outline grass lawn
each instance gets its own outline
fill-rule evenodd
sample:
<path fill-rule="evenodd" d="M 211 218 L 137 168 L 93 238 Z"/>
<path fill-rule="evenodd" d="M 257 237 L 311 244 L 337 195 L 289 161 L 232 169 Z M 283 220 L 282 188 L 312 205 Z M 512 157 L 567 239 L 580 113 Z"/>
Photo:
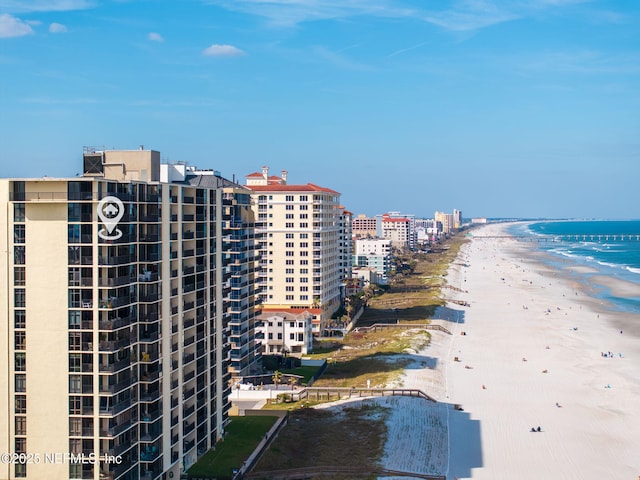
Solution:
<path fill-rule="evenodd" d="M 233 416 L 226 429 L 224 440 L 220 442 L 186 472 L 192 477 L 224 479 L 231 479 L 233 475 L 233 470 L 239 468 L 242 464 L 252 453 L 260 441 L 277 420 L 277 416 Z"/>

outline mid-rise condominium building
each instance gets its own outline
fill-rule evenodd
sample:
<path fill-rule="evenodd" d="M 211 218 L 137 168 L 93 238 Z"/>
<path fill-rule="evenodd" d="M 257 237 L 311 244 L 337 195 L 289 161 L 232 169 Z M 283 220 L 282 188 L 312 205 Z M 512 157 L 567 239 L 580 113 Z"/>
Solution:
<path fill-rule="evenodd" d="M 377 223 L 378 221 L 376 217 L 368 217 L 364 214 L 358 214 L 353 220 L 352 231 L 353 229 L 353 237 L 358 238 L 376 237 L 378 234 Z"/>
<path fill-rule="evenodd" d="M 84 155 L 84 175 L 76 178 L 0 179 L 0 247 L 6 254 L 0 260 L 1 311 L 0 343 L 5 354 L 0 362 L 0 380 L 4 390 L 0 398 L 0 451 L 17 453 L 16 462 L 1 462 L 0 479 L 176 479 L 223 436 L 229 408 L 230 377 L 233 371 L 251 370 L 258 352 L 252 330 L 256 307 L 253 289 L 253 215 L 247 190 L 214 174 L 200 175 L 190 172 L 162 183 L 159 152 L 150 150 L 106 151 L 87 150 Z"/>
<path fill-rule="evenodd" d="M 345 211 L 340 205 L 340 194 L 336 191 L 309 183 L 302 185 L 287 185 L 287 172 L 283 171 L 281 177 L 269 176 L 267 167 L 263 167 L 262 171 L 246 175 L 246 185 L 252 192 L 260 259 L 259 283 L 261 287 L 261 303 L 264 312 L 287 312 L 298 313 L 306 310 L 313 315 L 313 334 L 322 334 L 326 323 L 341 304 L 345 271 L 351 261 L 350 254 L 347 259 L 344 249 L 348 248 L 343 235 L 351 235 L 350 226 L 346 225 Z"/>

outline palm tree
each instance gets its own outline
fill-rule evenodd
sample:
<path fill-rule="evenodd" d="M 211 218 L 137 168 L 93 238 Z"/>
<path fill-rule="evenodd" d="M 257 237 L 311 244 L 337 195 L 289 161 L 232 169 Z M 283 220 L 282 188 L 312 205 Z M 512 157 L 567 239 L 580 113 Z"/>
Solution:
<path fill-rule="evenodd" d="M 272 380 L 274 383 L 276 387 L 276 390 L 278 390 L 278 385 L 281 383 L 283 374 L 279 370 L 275 370 L 272 376 Z"/>

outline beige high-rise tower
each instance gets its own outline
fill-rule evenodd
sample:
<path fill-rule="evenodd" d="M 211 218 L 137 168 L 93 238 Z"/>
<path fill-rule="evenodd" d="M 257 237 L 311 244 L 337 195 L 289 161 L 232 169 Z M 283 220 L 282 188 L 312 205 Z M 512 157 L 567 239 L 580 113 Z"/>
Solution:
<path fill-rule="evenodd" d="M 343 293 L 342 288 L 345 275 L 350 275 L 351 261 L 351 214 L 340 207 L 340 194 L 332 189 L 321 187 L 311 183 L 300 185 L 287 185 L 287 172 L 283 171 L 281 177 L 269 176 L 267 166 L 259 172 L 246 175 L 246 185 L 252 192 L 253 206 L 256 217 L 256 232 L 260 254 L 260 265 L 259 282 L 261 286 L 262 310 L 266 312 L 309 311 L 313 316 L 313 334 L 321 334 L 332 314 L 340 307 Z"/>
<path fill-rule="evenodd" d="M 162 182 L 159 151 L 85 151 L 83 176 L 70 179 L 0 179 L 0 267 L 1 348 L 5 353 L 0 361 L 0 381 L 4 390 L 0 401 L 0 451 L 13 456 L 0 458 L 0 479 L 144 479 L 177 478 L 223 435 L 229 404 L 230 363 L 236 358 L 236 369 L 250 368 L 255 348 L 247 326 L 254 316 L 254 291 L 249 289 L 255 258 L 244 250 L 253 237 L 253 218 L 246 190 L 214 174 L 204 181 L 188 171 L 178 182 Z M 243 350 L 235 358 L 225 338 L 241 331 L 245 337 L 235 339 Z"/>

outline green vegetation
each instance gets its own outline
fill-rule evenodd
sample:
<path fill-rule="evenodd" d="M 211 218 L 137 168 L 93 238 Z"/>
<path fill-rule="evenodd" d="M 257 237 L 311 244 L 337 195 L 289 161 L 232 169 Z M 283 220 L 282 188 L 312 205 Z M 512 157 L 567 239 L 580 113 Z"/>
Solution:
<path fill-rule="evenodd" d="M 291 412 L 287 427 L 280 431 L 268 450 L 261 458 L 253 471 L 257 472 L 281 469 L 299 468 L 317 466 L 377 465 L 382 454 L 386 429 L 384 420 L 388 410 L 382 407 L 371 407 L 357 406 L 344 408 L 338 413 L 323 409 L 304 408 Z"/>
<path fill-rule="evenodd" d="M 241 417 L 230 417 L 230 422 L 227 427 L 224 440 L 216 444 L 215 448 L 208 452 L 195 464 L 187 472 L 190 476 L 198 478 L 215 478 L 219 480 L 231 479 L 233 475 L 233 470 L 239 468 L 242 464 L 251 454 L 261 440 L 277 420 L 276 416 L 243 416 Z"/>
<path fill-rule="evenodd" d="M 357 326 L 361 327 L 381 323 L 391 325 L 387 327 L 350 333 L 346 336 L 316 343 L 312 358 L 327 359 L 328 368 L 314 386 L 365 387 L 368 380 L 373 388 L 387 386 L 400 378 L 408 360 L 405 354 L 417 351 L 429 343 L 430 334 L 419 325 L 429 322 L 437 307 L 445 303 L 441 290 L 446 284 L 446 271 L 466 239 L 460 236 L 448 240 L 440 250 L 401 259 L 402 266 L 388 288 L 371 288 L 359 300 L 366 302 L 367 307 Z M 377 465 L 383 452 L 386 429 L 384 408 L 344 407 L 339 411 L 308 408 L 317 404 L 307 399 L 301 402 L 288 402 L 286 398 L 278 396 L 265 409 L 290 410 L 289 423 L 278 435 L 252 471 L 259 472 L 282 469 L 332 465 Z M 248 457 L 276 419 L 268 416 L 271 422 L 252 434 L 241 423 L 242 418 L 250 422 L 262 417 L 233 417 L 224 440 L 188 471 L 193 476 L 213 476 L 223 480 Z M 284 374 L 302 375 L 306 384 L 316 371 L 316 367 L 283 368 L 273 368 Z M 416 323 L 415 327 L 410 329 L 391 326 L 396 323 Z M 195 469 L 202 464 L 214 466 L 206 470 Z"/>

